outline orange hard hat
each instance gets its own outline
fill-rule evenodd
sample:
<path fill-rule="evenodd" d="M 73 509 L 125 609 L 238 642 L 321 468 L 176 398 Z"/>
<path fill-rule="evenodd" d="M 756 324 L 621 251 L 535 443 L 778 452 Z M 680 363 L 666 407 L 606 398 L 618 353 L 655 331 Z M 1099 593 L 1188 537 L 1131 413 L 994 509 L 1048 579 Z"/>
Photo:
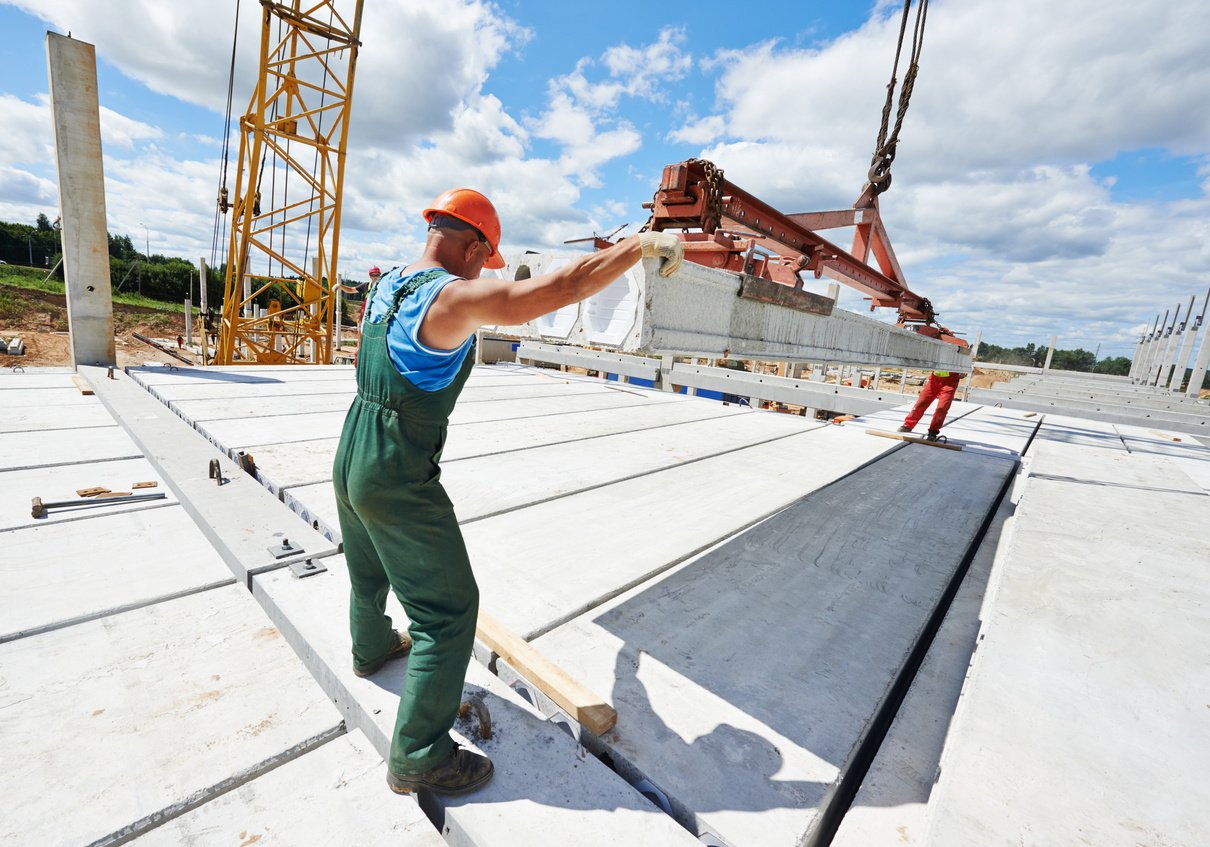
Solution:
<path fill-rule="evenodd" d="M 442 193 L 423 213 L 425 220 L 431 222 L 434 216 L 439 214 L 453 217 L 476 228 L 488 242 L 490 254 L 484 266 L 491 269 L 499 269 L 506 266 L 500 255 L 498 247 L 501 235 L 501 226 L 495 208 L 488 198 L 479 192 L 468 188 L 455 188 Z"/>

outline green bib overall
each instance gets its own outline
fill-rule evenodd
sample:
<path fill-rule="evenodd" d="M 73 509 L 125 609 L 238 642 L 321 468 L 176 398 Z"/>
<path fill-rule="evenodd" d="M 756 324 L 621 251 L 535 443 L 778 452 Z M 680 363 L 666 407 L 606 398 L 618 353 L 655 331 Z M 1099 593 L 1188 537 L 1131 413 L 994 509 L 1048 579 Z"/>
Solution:
<path fill-rule="evenodd" d="M 474 364 L 473 346 L 450 386 L 432 392 L 420 390 L 397 372 L 388 355 L 387 332 L 403 298 L 439 274 L 423 273 L 401 286 L 381 323 L 364 322 L 356 373 L 358 393 L 347 415 L 334 463 L 333 476 L 341 533 L 351 582 L 350 623 L 354 666 L 365 667 L 384 657 L 391 643 L 392 621 L 385 613 L 387 591 L 393 589 L 410 620 L 409 632 L 413 640 L 388 763 L 391 770 L 404 775 L 425 772 L 443 760 L 457 746 L 448 734 L 455 721 L 477 624 L 478 590 L 453 508 L 441 484 L 439 462 L 445 442 L 449 415 Z"/>

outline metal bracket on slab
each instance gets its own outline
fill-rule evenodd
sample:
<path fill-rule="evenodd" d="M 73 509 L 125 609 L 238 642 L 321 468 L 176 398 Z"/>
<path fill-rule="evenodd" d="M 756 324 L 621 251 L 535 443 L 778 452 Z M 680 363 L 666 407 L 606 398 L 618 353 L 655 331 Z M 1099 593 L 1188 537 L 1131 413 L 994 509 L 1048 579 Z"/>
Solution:
<path fill-rule="evenodd" d="M 315 563 L 313 559 L 309 558 L 304 561 L 292 563 L 288 566 L 295 577 L 299 579 L 325 572 L 328 569 L 323 564 Z"/>
<path fill-rule="evenodd" d="M 288 556 L 300 554 L 306 552 L 303 548 L 291 544 L 288 538 L 283 537 L 281 544 L 268 547 L 267 550 L 276 559 L 284 558 Z"/>

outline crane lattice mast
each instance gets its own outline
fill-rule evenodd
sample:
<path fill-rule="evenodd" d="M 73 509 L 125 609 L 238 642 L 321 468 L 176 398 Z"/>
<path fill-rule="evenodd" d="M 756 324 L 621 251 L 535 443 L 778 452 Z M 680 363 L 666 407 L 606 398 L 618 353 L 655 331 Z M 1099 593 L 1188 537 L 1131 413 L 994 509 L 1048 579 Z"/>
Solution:
<path fill-rule="evenodd" d="M 219 193 L 220 210 L 232 212 L 221 324 L 215 364 L 258 364 L 328 363 L 332 361 L 341 203 L 349 119 L 361 20 L 362 0 L 263 0 L 259 75 L 247 112 L 240 122 L 240 150 L 235 197 L 229 204 L 225 185 Z"/>

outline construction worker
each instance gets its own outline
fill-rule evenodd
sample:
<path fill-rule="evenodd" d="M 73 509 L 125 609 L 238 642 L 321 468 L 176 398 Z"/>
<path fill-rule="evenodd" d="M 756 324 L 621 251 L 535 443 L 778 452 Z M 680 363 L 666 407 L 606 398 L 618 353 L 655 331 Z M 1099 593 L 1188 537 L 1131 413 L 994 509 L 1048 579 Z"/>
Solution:
<path fill-rule="evenodd" d="M 684 253 L 680 240 L 671 234 L 646 232 L 579 259 L 549 274 L 516 281 L 478 277 L 483 268 L 504 268 L 499 252 L 501 226 L 491 201 L 476 191 L 460 187 L 443 193 L 423 213 L 429 232 L 419 260 L 384 275 L 369 297 L 356 373 L 358 390 L 345 422 L 334 463 L 334 487 L 351 586 L 350 621 L 354 672 L 363 677 L 411 651 L 388 762 L 387 784 L 398 794 L 423 788 L 442 793 L 461 793 L 479 788 L 493 775 L 490 759 L 458 746 L 449 734 L 457 714 L 476 627 L 478 590 L 451 502 L 439 482 L 439 465 L 450 413 L 473 367 L 475 329 L 484 324 L 518 325 L 599 292 L 642 257 L 664 259 L 660 274 L 669 275 L 680 265 Z M 388 590 L 393 590 L 409 617 L 409 633 L 396 632 L 384 610 Z"/>
<path fill-rule="evenodd" d="M 962 377 L 962 373 L 953 373 L 946 371 L 933 371 L 929 376 L 917 399 L 898 432 L 906 433 L 912 431 L 932 401 L 936 398 L 937 404 L 925 439 L 935 442 L 940 436 L 940 431 L 953 400 L 956 389 Z"/>

